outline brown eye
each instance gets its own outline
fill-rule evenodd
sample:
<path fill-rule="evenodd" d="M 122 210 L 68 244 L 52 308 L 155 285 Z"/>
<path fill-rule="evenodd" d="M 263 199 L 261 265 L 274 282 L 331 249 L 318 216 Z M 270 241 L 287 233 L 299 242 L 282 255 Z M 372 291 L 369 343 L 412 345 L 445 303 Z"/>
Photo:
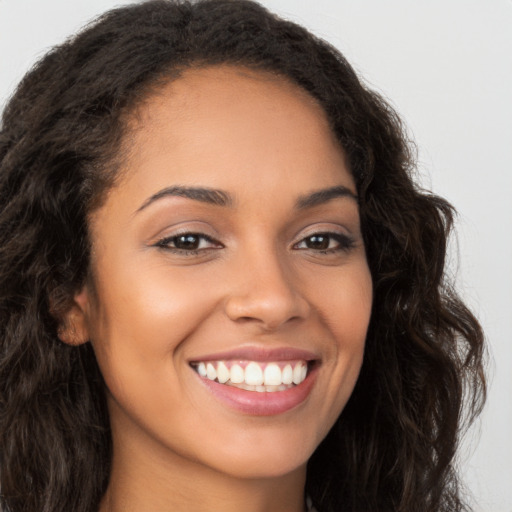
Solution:
<path fill-rule="evenodd" d="M 316 233 L 303 239 L 293 247 L 296 249 L 307 250 L 322 252 L 330 252 L 347 251 L 354 247 L 354 240 L 346 235 L 338 233 Z"/>
<path fill-rule="evenodd" d="M 187 254 L 212 249 L 221 248 L 222 244 L 203 234 L 197 233 L 185 233 L 182 234 L 166 237 L 158 241 L 155 245 L 160 248 L 169 250 L 178 253 Z"/>
<path fill-rule="evenodd" d="M 195 234 L 186 234 L 184 235 L 180 235 L 173 238 L 173 244 L 176 249 L 189 250 L 196 250 L 200 247 L 201 237 Z"/>
<path fill-rule="evenodd" d="M 305 244 L 308 249 L 320 250 L 324 250 L 329 249 L 331 238 L 328 234 L 317 234 L 304 239 Z"/>

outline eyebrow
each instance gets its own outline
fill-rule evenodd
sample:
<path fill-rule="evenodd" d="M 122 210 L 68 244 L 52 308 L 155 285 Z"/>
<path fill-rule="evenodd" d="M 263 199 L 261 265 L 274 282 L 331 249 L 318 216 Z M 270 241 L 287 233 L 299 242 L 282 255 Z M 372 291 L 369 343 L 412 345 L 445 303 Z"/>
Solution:
<path fill-rule="evenodd" d="M 221 190 L 199 187 L 177 186 L 173 186 L 162 189 L 147 199 L 136 212 L 139 212 L 153 203 L 165 197 L 182 197 L 218 206 L 231 206 L 233 203 L 232 197 L 226 192 Z"/>
<path fill-rule="evenodd" d="M 150 197 L 138 208 L 137 213 L 143 210 L 153 203 L 165 197 L 182 197 L 217 206 L 228 207 L 232 206 L 234 201 L 231 195 L 223 190 L 201 187 L 196 187 L 180 186 L 178 185 L 165 188 L 157 192 Z M 341 185 L 332 187 L 312 192 L 312 193 L 299 197 L 296 203 L 296 208 L 300 210 L 314 207 L 328 202 L 334 199 L 348 197 L 358 201 L 358 197 L 347 187 Z"/>
<path fill-rule="evenodd" d="M 353 199 L 358 203 L 358 196 L 347 187 L 340 185 L 338 186 L 332 187 L 313 192 L 299 198 L 296 204 L 297 209 L 305 209 L 314 207 L 328 202 L 333 199 L 347 197 Z"/>

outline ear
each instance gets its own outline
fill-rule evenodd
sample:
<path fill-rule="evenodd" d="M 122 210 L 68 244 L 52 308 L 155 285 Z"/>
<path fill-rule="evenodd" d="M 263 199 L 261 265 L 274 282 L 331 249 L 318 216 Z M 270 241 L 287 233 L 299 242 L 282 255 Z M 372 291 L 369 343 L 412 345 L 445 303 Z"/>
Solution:
<path fill-rule="evenodd" d="M 63 316 L 58 329 L 58 336 L 61 341 L 69 345 L 77 346 L 81 344 L 86 343 L 89 339 L 88 315 L 90 300 L 87 286 L 84 286 L 82 290 L 74 296 L 72 305 L 69 309 Z"/>

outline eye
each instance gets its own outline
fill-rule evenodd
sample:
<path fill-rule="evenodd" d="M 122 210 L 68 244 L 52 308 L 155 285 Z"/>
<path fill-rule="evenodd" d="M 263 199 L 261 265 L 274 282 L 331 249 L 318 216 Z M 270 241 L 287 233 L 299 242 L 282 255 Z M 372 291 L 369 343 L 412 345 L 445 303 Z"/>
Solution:
<path fill-rule="evenodd" d="M 201 251 L 222 247 L 221 244 L 205 234 L 189 232 L 191 233 L 183 233 L 163 238 L 154 245 L 160 248 L 170 250 L 176 253 L 185 254 L 196 254 Z"/>
<path fill-rule="evenodd" d="M 338 233 L 321 232 L 313 234 L 303 239 L 294 246 L 295 249 L 309 250 L 327 253 L 341 251 L 347 251 L 354 246 L 354 240 L 348 236 Z"/>

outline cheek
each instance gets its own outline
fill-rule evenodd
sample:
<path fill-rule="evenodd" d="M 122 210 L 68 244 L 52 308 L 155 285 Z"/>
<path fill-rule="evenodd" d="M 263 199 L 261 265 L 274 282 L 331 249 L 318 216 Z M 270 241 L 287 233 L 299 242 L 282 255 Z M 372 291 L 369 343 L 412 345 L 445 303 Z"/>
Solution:
<path fill-rule="evenodd" d="M 188 272 L 171 272 L 167 266 L 157 265 L 147 265 L 136 270 L 125 267 L 123 272 L 111 272 L 107 280 L 99 278 L 98 304 L 91 323 L 94 327 L 92 342 L 98 363 L 109 393 L 111 421 L 118 426 L 135 424 L 140 425 L 157 439 L 170 429 L 177 436 L 182 429 L 191 432 L 198 428 L 198 407 L 186 386 L 190 368 L 185 361 L 187 342 L 204 323 L 205 318 L 209 317 L 216 306 L 213 288 L 209 284 L 207 275 L 198 277 L 199 283 Z M 173 424 L 176 411 L 180 411 L 180 425 Z"/>
<path fill-rule="evenodd" d="M 171 269 L 167 265 L 135 266 L 132 270 L 124 267 L 123 271 L 112 272 L 104 280 L 100 279 L 97 322 L 102 328 L 101 338 L 110 339 L 120 337 L 137 339 L 140 335 L 149 342 L 162 340 L 162 350 L 171 349 L 197 325 L 203 317 L 210 313 L 213 299 L 208 292 L 210 289 L 207 272 L 196 273 Z"/>
<path fill-rule="evenodd" d="M 330 353 L 326 363 L 329 367 L 330 381 L 327 386 L 328 392 L 325 403 L 335 404 L 328 410 L 324 410 L 325 415 L 331 419 L 329 423 L 333 423 L 342 411 L 352 392 L 358 377 L 363 359 L 366 337 L 372 306 L 372 285 L 371 276 L 365 261 L 341 271 L 337 279 L 333 279 L 323 294 L 318 294 L 317 301 L 317 310 L 321 316 L 321 320 L 331 336 L 332 342 Z"/>
<path fill-rule="evenodd" d="M 370 273 L 365 260 L 361 259 L 353 265 L 341 268 L 338 275 L 333 276 L 328 280 L 324 280 L 324 288 L 318 288 L 315 297 L 316 308 L 324 323 L 333 335 L 339 350 L 350 351 L 351 348 L 358 350 L 363 348 L 372 308 L 372 282 Z M 314 290 L 312 282 L 310 288 Z"/>
<path fill-rule="evenodd" d="M 158 375 L 163 372 L 162 378 L 169 379 L 172 373 L 165 371 L 167 365 L 162 365 L 162 360 L 171 364 L 181 357 L 181 344 L 190 337 L 215 308 L 216 303 L 207 275 L 192 277 L 190 272 L 172 272 L 164 265 L 140 266 L 135 268 L 121 267 L 122 271 L 111 268 L 107 278 L 98 277 L 98 304 L 90 320 L 92 331 L 91 338 L 101 370 L 110 389 L 117 387 L 116 382 L 126 380 L 132 382 L 142 379 L 142 373 Z"/>

